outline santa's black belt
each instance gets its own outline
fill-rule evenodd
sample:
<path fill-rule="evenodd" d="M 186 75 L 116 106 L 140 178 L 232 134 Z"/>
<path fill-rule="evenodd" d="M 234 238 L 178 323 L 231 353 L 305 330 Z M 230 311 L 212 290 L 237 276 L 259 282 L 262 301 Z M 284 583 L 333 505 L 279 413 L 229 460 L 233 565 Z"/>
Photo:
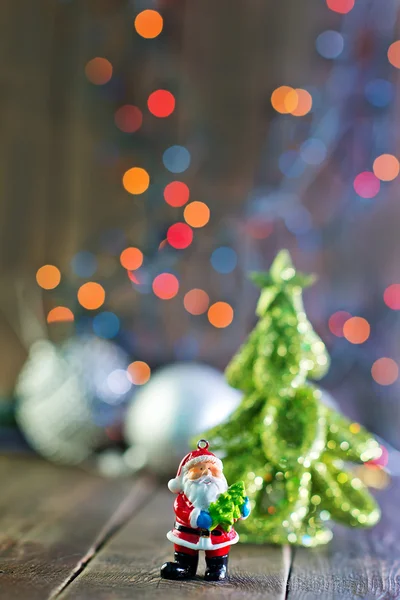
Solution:
<path fill-rule="evenodd" d="M 195 529 L 180 525 L 176 524 L 175 527 L 177 530 L 182 532 L 194 535 L 198 535 L 201 537 L 210 537 L 210 535 L 217 536 L 221 536 L 222 532 L 216 529 L 211 532 L 209 530 L 205 529 Z"/>

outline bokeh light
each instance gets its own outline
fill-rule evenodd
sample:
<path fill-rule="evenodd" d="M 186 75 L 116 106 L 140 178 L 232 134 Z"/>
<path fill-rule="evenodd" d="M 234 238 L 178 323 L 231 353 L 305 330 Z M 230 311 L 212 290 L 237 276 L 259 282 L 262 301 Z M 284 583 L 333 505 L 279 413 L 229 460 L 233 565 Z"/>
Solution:
<path fill-rule="evenodd" d="M 143 254 L 138 248 L 134 247 L 130 247 L 123 250 L 120 256 L 120 262 L 123 267 L 129 271 L 133 271 L 137 269 L 142 265 L 143 261 Z"/>
<path fill-rule="evenodd" d="M 245 226 L 247 233 L 254 239 L 260 240 L 265 239 L 271 234 L 273 230 L 273 226 L 271 222 L 263 220 L 262 218 L 254 217 L 255 218 L 250 218 L 247 222 Z"/>
<path fill-rule="evenodd" d="M 167 184 L 164 190 L 164 198 L 167 204 L 174 207 L 180 207 L 184 205 L 188 202 L 190 193 L 189 188 L 185 183 L 178 181 L 174 181 L 168 184 Z"/>
<path fill-rule="evenodd" d="M 118 317 L 112 312 L 105 311 L 100 313 L 96 315 L 93 319 L 92 325 L 94 333 L 99 337 L 107 339 L 111 339 L 115 337 L 118 333 L 120 328 L 120 322 Z"/>
<path fill-rule="evenodd" d="M 289 150 L 283 153 L 279 158 L 278 164 L 280 170 L 285 177 L 292 179 L 301 176 L 305 169 L 305 165 L 303 161 L 299 160 L 299 155 L 297 151 L 293 150 Z"/>
<path fill-rule="evenodd" d="M 164 118 L 170 116 L 173 112 L 175 108 L 175 99 L 172 93 L 166 90 L 160 90 L 153 91 L 150 95 L 147 103 L 149 111 L 155 116 L 160 118 Z"/>
<path fill-rule="evenodd" d="M 399 69 L 400 69 L 400 41 L 395 41 L 389 46 L 388 53 L 388 58 L 391 65 Z"/>
<path fill-rule="evenodd" d="M 391 82 L 387 80 L 378 78 L 371 81 L 366 84 L 365 89 L 365 95 L 369 103 L 373 106 L 379 108 L 383 108 L 389 105 L 393 98 L 393 86 Z"/>
<path fill-rule="evenodd" d="M 231 247 L 222 246 L 213 251 L 211 258 L 211 262 L 212 266 L 217 272 L 225 274 L 232 272 L 235 268 L 237 264 L 237 254 Z"/>
<path fill-rule="evenodd" d="M 390 308 L 394 310 L 400 310 L 400 284 L 392 284 L 385 289 L 384 294 L 384 301 L 386 305 Z"/>
<path fill-rule="evenodd" d="M 274 90 L 271 96 L 271 103 L 274 109 L 278 112 L 282 114 L 288 114 L 292 112 L 297 106 L 298 102 L 298 96 L 296 92 L 292 87 L 288 86 L 281 86 Z"/>
<path fill-rule="evenodd" d="M 127 104 L 122 106 L 116 111 L 114 119 L 117 127 L 122 131 L 126 133 L 132 133 L 136 131 L 141 127 L 143 120 L 143 116 L 141 111 L 137 106 Z"/>
<path fill-rule="evenodd" d="M 115 399 L 108 398 L 108 403 L 113 404 L 117 404 L 123 400 L 122 396 L 130 390 L 132 386 L 130 379 L 127 372 L 123 369 L 116 369 L 110 373 L 107 378 L 107 385 L 109 389 L 116 397 Z"/>
<path fill-rule="evenodd" d="M 312 107 L 312 103 L 313 103 L 311 94 L 306 90 L 299 88 L 298 87 L 295 91 L 297 95 L 297 104 L 295 108 L 291 111 L 291 115 L 299 117 L 307 115 L 311 111 Z"/>
<path fill-rule="evenodd" d="M 399 174 L 400 170 L 400 165 L 398 159 L 394 156 L 390 154 L 382 154 L 376 158 L 373 164 L 373 171 L 376 177 L 382 181 L 391 181 L 395 179 Z"/>
<path fill-rule="evenodd" d="M 61 279 L 61 275 L 60 271 L 57 267 L 53 265 L 47 264 L 39 268 L 36 274 L 36 280 L 39 286 L 43 289 L 49 290 L 57 287 Z"/>
<path fill-rule="evenodd" d="M 328 322 L 328 326 L 331 333 L 338 337 L 344 337 L 343 327 L 347 320 L 351 318 L 352 315 L 346 311 L 337 311 L 331 315 Z"/>
<path fill-rule="evenodd" d="M 112 64 L 107 59 L 100 57 L 96 57 L 87 62 L 85 69 L 85 73 L 88 80 L 92 83 L 96 85 L 103 85 L 107 83 L 112 77 L 113 69 Z"/>
<path fill-rule="evenodd" d="M 137 167 L 133 167 L 125 172 L 123 176 L 123 185 L 126 191 L 131 194 L 136 195 L 144 193 L 149 187 L 150 179 L 149 175 L 145 169 Z"/>
<path fill-rule="evenodd" d="M 204 202 L 195 201 L 190 203 L 185 207 L 184 212 L 184 218 L 187 224 L 195 228 L 200 228 L 204 226 L 209 222 L 210 216 L 210 209 Z"/>
<path fill-rule="evenodd" d="M 98 283 L 94 282 L 87 282 L 81 286 L 78 290 L 77 295 L 78 300 L 81 306 L 89 310 L 95 310 L 102 306 L 105 300 L 105 291 L 103 287 Z"/>
<path fill-rule="evenodd" d="M 364 171 L 356 176 L 354 180 L 354 188 L 356 192 L 360 197 L 365 198 L 373 198 L 379 193 L 380 189 L 380 181 L 373 172 L 368 171 Z"/>
<path fill-rule="evenodd" d="M 97 269 L 97 260 L 94 254 L 90 252 L 86 251 L 81 251 L 74 256 L 71 261 L 71 268 L 74 274 L 82 278 L 87 278 L 93 276 Z"/>
<path fill-rule="evenodd" d="M 167 239 L 169 244 L 173 247 L 177 249 L 184 249 L 188 247 L 192 242 L 193 238 L 193 232 L 191 228 L 185 223 L 175 223 L 168 228 L 167 235 Z"/>
<path fill-rule="evenodd" d="M 72 311 L 68 308 L 63 306 L 58 306 L 49 311 L 47 318 L 47 323 L 64 322 L 74 322 L 74 315 Z"/>
<path fill-rule="evenodd" d="M 189 165 L 190 167 L 191 157 L 189 151 L 184 147 L 179 145 L 175 145 L 168 148 L 163 154 L 163 163 L 166 169 L 173 173 L 181 173 L 188 169 Z"/>
<path fill-rule="evenodd" d="M 127 369 L 128 377 L 133 384 L 138 385 L 144 385 L 150 378 L 151 374 L 151 370 L 149 366 L 146 362 L 142 361 L 134 361 L 129 365 Z"/>
<path fill-rule="evenodd" d="M 224 328 L 228 326 L 232 323 L 234 315 L 233 308 L 228 303 L 220 301 L 212 304 L 208 310 L 208 320 L 214 327 L 219 328 Z"/>
<path fill-rule="evenodd" d="M 167 300 L 172 298 L 176 296 L 179 290 L 179 282 L 176 276 L 170 273 L 162 273 L 155 277 L 153 281 L 152 288 L 155 295 L 161 299 Z"/>
<path fill-rule="evenodd" d="M 345 322 L 343 326 L 343 334 L 346 339 L 351 343 L 356 344 L 362 344 L 369 338 L 370 334 L 370 326 L 367 320 L 361 317 L 354 316 L 356 317 L 351 317 L 347 320 Z"/>
<path fill-rule="evenodd" d="M 195 288 L 186 293 L 184 297 L 184 307 L 190 314 L 195 315 L 200 315 L 206 312 L 208 308 L 209 304 L 209 296 L 204 290 Z"/>
<path fill-rule="evenodd" d="M 325 144 L 320 140 L 316 138 L 310 138 L 301 145 L 300 150 L 300 156 L 304 162 L 310 165 L 318 165 L 322 163 L 325 159 L 327 155 L 327 149 Z"/>
<path fill-rule="evenodd" d="M 350 12 L 354 7 L 355 3 L 355 0 L 326 0 L 327 6 L 333 11 L 342 14 L 346 14 Z"/>
<path fill-rule="evenodd" d="M 142 37 L 148 39 L 152 39 L 158 36 L 161 32 L 163 28 L 163 19 L 160 13 L 154 10 L 144 10 L 138 14 L 135 19 L 134 24 L 136 32 Z"/>
<path fill-rule="evenodd" d="M 397 364 L 392 358 L 382 357 L 374 362 L 372 366 L 371 371 L 372 376 L 376 383 L 385 386 L 393 384 L 398 378 L 399 374 L 399 369 Z"/>
<path fill-rule="evenodd" d="M 343 50 L 344 46 L 344 39 L 342 35 L 338 32 L 333 30 L 328 30 L 323 32 L 317 37 L 316 42 L 316 48 L 319 54 L 323 57 L 327 59 L 335 59 L 340 56 Z"/>

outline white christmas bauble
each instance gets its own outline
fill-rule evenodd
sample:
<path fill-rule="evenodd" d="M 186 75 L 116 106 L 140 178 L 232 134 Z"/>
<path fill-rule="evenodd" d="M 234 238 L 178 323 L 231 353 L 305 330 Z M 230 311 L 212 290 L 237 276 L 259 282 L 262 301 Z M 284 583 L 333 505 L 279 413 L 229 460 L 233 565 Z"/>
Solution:
<path fill-rule="evenodd" d="M 132 384 L 127 380 L 125 387 L 120 385 L 123 373 L 125 373 L 128 361 L 123 351 L 110 342 L 91 336 L 74 337 L 59 348 L 47 340 L 39 340 L 31 346 L 28 358 L 19 376 L 15 391 L 17 396 L 16 419 L 27 440 L 36 451 L 50 460 L 68 464 L 76 464 L 88 458 L 95 450 L 108 441 L 105 431 L 106 425 L 112 425 L 121 411 L 121 405 Z"/>
<path fill-rule="evenodd" d="M 184 454 L 190 450 L 189 443 L 192 437 L 224 421 L 240 402 L 242 394 L 227 384 L 222 373 L 207 365 L 187 363 L 179 363 L 162 368 L 153 374 L 149 382 L 136 392 L 134 399 L 127 412 L 125 424 L 125 438 L 132 447 L 126 454 L 133 468 L 144 465 L 157 474 L 174 474 Z"/>

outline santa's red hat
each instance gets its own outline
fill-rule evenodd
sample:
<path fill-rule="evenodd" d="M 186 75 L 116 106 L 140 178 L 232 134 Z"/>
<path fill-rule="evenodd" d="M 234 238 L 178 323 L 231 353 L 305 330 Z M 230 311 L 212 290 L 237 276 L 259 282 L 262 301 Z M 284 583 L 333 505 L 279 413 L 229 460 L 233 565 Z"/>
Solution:
<path fill-rule="evenodd" d="M 170 491 L 177 494 L 182 491 L 182 487 L 183 477 L 191 467 L 201 462 L 210 462 L 216 464 L 222 472 L 223 466 L 222 461 L 211 452 L 208 450 L 209 444 L 207 441 L 202 439 L 198 442 L 196 450 L 189 453 L 183 458 L 178 468 L 176 477 L 168 482 L 168 487 Z"/>

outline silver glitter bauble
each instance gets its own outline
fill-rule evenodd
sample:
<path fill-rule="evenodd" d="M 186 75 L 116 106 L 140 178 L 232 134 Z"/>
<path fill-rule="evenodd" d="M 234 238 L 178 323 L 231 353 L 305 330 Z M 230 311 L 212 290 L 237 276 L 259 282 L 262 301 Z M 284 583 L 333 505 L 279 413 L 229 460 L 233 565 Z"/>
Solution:
<path fill-rule="evenodd" d="M 123 379 L 128 362 L 124 352 L 111 343 L 92 336 L 73 338 L 59 348 L 47 340 L 39 340 L 31 346 L 28 358 L 20 374 L 16 388 L 17 402 L 16 419 L 27 440 L 36 451 L 50 460 L 67 464 L 77 464 L 88 458 L 96 449 L 107 443 L 106 427 L 114 424 L 121 414 L 121 404 L 130 390 L 131 384 L 128 379 L 126 385 L 118 387 L 119 379 Z"/>
<path fill-rule="evenodd" d="M 149 382 L 137 392 L 126 416 L 125 429 L 126 440 L 132 447 L 126 454 L 126 458 L 134 469 L 145 466 L 158 474 L 174 474 L 183 455 L 189 450 L 189 440 L 196 434 L 224 421 L 240 402 L 242 394 L 228 386 L 222 373 L 207 365 L 199 364 L 178 363 L 162 368 L 153 374 Z"/>

